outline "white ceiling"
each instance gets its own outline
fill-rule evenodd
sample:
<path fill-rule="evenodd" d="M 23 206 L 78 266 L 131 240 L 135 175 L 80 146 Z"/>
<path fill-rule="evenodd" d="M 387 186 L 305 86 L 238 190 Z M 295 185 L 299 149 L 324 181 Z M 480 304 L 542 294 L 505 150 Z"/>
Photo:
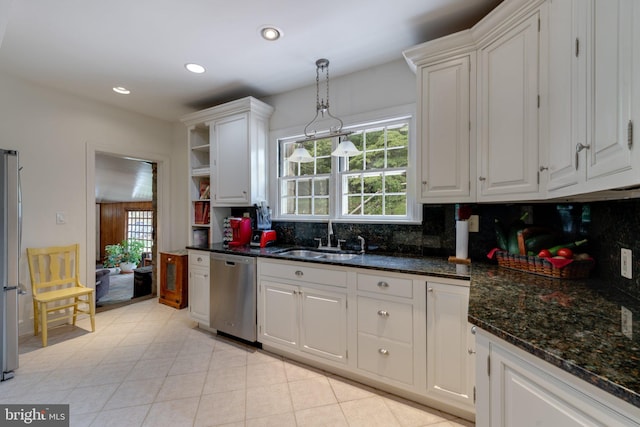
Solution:
<path fill-rule="evenodd" d="M 402 58 L 402 51 L 409 47 L 471 26 L 502 0 L 103 0 L 0 0 L 0 71 L 43 85 L 165 120 L 176 121 L 184 114 L 248 95 L 263 97 L 314 84 L 316 58 L 329 58 L 332 78 Z M 259 37 L 259 28 L 268 24 L 279 27 L 285 36 L 277 42 L 267 42 Z M 186 71 L 183 64 L 194 61 L 208 68 L 205 74 L 195 75 Z M 125 86 L 133 92 L 129 95 L 118 95 L 111 90 L 115 86 Z"/>
<path fill-rule="evenodd" d="M 97 203 L 122 202 L 139 202 L 152 200 L 152 165 L 148 162 L 132 159 L 116 157 L 107 154 L 97 153 L 95 160 L 95 195 Z"/>

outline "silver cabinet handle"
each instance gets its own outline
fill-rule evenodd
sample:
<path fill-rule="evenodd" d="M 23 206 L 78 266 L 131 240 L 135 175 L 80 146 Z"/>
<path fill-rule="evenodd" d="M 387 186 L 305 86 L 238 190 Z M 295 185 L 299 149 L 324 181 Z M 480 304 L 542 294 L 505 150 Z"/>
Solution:
<path fill-rule="evenodd" d="M 389 355 L 389 351 L 387 349 L 381 348 L 378 350 L 379 354 L 386 356 Z"/>
<path fill-rule="evenodd" d="M 389 317 L 389 313 L 387 311 L 383 310 L 378 310 L 377 314 L 382 317 Z"/>
<path fill-rule="evenodd" d="M 295 275 L 299 277 L 303 276 L 304 273 L 302 271 L 298 270 L 295 273 Z"/>
<path fill-rule="evenodd" d="M 385 288 L 390 286 L 389 285 L 388 283 L 384 281 L 381 281 L 377 283 L 377 286 L 381 288 Z"/>
<path fill-rule="evenodd" d="M 579 164 L 579 153 L 584 149 L 589 149 L 590 147 L 590 145 L 589 144 L 585 145 L 581 143 L 578 143 L 576 146 L 575 157 L 575 169 L 578 170 Z"/>
<path fill-rule="evenodd" d="M 476 335 L 477 331 L 477 326 L 472 326 L 470 330 L 471 330 L 471 334 L 474 335 Z"/>

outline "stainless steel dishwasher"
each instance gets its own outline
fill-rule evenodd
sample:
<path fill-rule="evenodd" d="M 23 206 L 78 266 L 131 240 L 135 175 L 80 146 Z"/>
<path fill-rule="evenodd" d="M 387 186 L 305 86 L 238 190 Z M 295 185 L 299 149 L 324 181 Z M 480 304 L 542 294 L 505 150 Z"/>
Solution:
<path fill-rule="evenodd" d="M 216 253 L 211 253 L 210 258 L 211 287 L 210 298 L 211 327 L 221 332 L 252 342 L 257 341 L 256 302 L 256 257 Z"/>

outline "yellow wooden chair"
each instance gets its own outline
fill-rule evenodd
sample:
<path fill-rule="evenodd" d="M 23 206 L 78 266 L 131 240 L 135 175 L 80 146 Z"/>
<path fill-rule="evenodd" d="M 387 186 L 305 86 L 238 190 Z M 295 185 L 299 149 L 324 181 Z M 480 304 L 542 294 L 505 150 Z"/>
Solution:
<path fill-rule="evenodd" d="M 78 313 L 90 314 L 92 332 L 95 331 L 95 298 L 94 289 L 86 287 L 79 282 L 79 244 L 41 248 L 26 248 L 32 288 L 34 313 L 34 335 L 38 336 L 39 326 L 41 326 L 43 347 L 47 345 L 47 328 L 48 322 L 72 317 L 72 324 L 75 325 Z M 63 315 L 49 318 L 49 313 L 61 311 Z M 88 309 L 78 307 L 82 304 L 88 304 Z M 73 307 L 73 311 L 69 313 L 68 308 Z"/>

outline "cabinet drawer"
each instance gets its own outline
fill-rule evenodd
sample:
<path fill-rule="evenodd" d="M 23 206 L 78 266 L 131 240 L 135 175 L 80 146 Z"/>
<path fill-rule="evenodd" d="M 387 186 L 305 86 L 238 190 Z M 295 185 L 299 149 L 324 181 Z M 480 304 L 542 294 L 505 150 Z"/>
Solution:
<path fill-rule="evenodd" d="M 363 274 L 359 273 L 357 277 L 357 286 L 358 290 L 378 293 L 403 297 L 412 298 L 413 288 L 412 280 L 408 279 L 388 276 Z"/>
<path fill-rule="evenodd" d="M 310 282 L 334 286 L 343 287 L 347 287 L 347 275 L 346 271 L 342 271 L 330 269 L 311 267 L 300 263 L 292 264 L 270 263 L 266 262 L 261 264 L 261 274 L 279 278 L 297 281 Z"/>
<path fill-rule="evenodd" d="M 358 336 L 358 368 L 395 380 L 408 384 L 413 384 L 413 348 L 411 345 L 373 336 L 359 331 Z"/>
<path fill-rule="evenodd" d="M 207 252 L 189 251 L 189 266 L 209 268 L 209 262 L 210 254 Z"/>
<path fill-rule="evenodd" d="M 413 318 L 412 305 L 386 301 L 363 297 L 358 297 L 358 304 L 357 308 L 358 316 L 358 331 L 410 344 L 412 344 L 413 330 Z"/>

